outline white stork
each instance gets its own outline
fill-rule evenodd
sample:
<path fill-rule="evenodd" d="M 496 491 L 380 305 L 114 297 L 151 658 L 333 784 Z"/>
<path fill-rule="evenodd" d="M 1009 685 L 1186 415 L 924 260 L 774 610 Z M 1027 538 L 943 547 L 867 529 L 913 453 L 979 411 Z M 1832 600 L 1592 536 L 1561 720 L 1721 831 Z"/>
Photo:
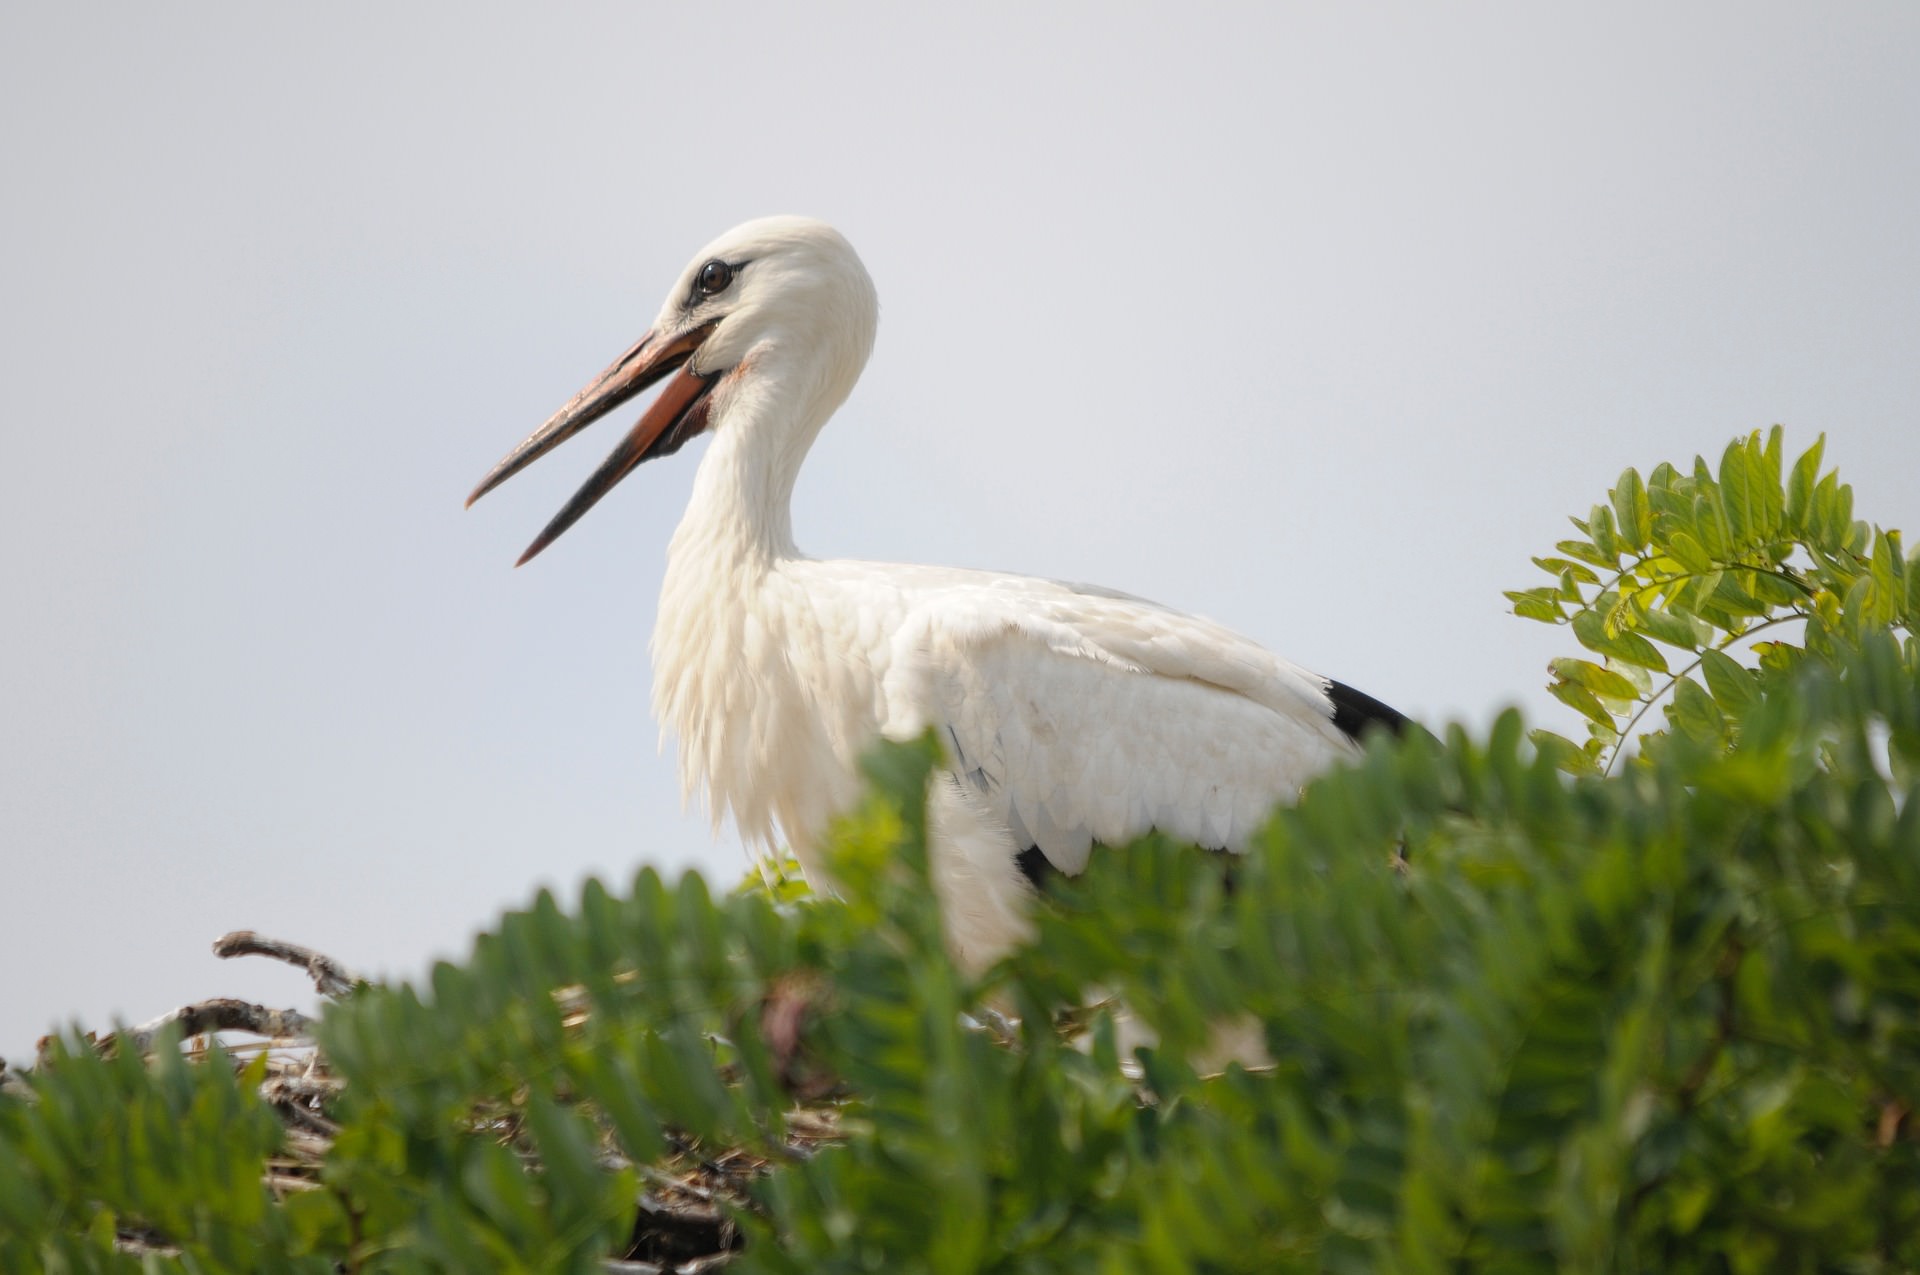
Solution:
<path fill-rule="evenodd" d="M 1096 844 L 1121 844 L 1154 828 L 1202 846 L 1240 852 L 1270 811 L 1336 758 L 1351 754 L 1363 726 L 1401 727 L 1402 716 L 1372 698 L 1294 665 L 1222 626 L 1108 589 L 992 572 L 933 566 L 811 559 L 797 550 L 790 527 L 790 492 L 814 437 L 851 391 L 871 352 L 879 310 L 874 285 L 849 243 L 826 223 L 776 216 L 740 225 L 701 250 L 674 285 L 649 332 L 499 463 L 476 488 L 468 505 L 588 424 L 662 380 L 667 383 L 630 432 L 519 559 L 536 556 L 640 463 L 672 453 L 701 432 L 713 435 L 671 546 L 652 644 L 655 713 L 678 738 L 681 781 L 688 797 L 703 789 L 715 820 L 729 812 L 748 845 L 770 851 L 782 838 L 816 881 L 824 827 L 860 795 L 855 760 L 876 737 L 912 738 L 931 725 L 947 747 L 947 767 L 930 792 L 931 864 L 955 957 L 979 969 L 1027 935 L 1029 906 L 1046 872 L 1079 873 Z"/>

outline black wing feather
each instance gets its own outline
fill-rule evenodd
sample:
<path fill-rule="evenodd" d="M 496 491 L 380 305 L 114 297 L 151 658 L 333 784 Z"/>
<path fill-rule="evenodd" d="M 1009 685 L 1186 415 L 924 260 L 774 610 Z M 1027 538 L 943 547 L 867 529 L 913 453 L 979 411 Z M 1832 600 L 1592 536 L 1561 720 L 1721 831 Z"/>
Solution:
<path fill-rule="evenodd" d="M 1333 721 L 1337 728 L 1358 743 L 1368 727 L 1379 727 L 1396 736 L 1404 736 L 1410 720 L 1403 714 L 1373 697 L 1335 680 L 1327 679 L 1327 693 L 1333 705 Z"/>

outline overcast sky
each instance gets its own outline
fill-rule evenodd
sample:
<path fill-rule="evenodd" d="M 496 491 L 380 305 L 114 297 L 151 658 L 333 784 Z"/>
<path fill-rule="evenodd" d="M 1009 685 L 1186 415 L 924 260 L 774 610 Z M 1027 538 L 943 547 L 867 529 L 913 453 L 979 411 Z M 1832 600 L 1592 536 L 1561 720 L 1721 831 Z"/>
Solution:
<path fill-rule="evenodd" d="M 1507 616 L 1500 590 L 1544 581 L 1529 564 L 1629 466 L 1681 461 L 1778 420 L 1796 453 L 1822 431 L 1864 517 L 1920 531 L 1920 17 L 1913 4 L 1296 7 L 702 5 L 10 6 L 0 21 L 0 392 L 6 443 L 0 474 L 0 1055 L 19 1057 L 54 1020 L 142 1019 L 208 994 L 305 1003 L 293 972 L 216 963 L 208 942 L 241 926 L 316 944 L 361 969 L 414 975 L 535 889 L 652 863 L 738 877 L 738 843 L 680 808 L 672 755 L 657 755 L 646 650 L 665 553 L 701 448 L 641 471 L 531 567 L 510 564 L 625 428 L 625 413 L 464 513 L 460 501 L 497 458 L 639 334 L 690 254 L 724 228 L 766 212 L 804 212 L 836 222 L 865 257 L 883 301 L 870 371 L 817 447 L 796 496 L 795 533 L 812 553 L 988 566 L 1108 584 L 1206 614 L 1426 719 L 1484 722 L 1504 704 L 1574 730 L 1540 687 L 1566 635 Z"/>

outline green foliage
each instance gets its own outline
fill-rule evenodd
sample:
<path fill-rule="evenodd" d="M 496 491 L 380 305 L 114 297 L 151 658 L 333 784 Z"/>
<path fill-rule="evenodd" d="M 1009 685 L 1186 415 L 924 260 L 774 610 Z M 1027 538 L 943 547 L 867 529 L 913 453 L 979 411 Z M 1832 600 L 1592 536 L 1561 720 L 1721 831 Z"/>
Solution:
<path fill-rule="evenodd" d="M 1803 647 L 1777 640 L 1757 644 L 1762 668 L 1788 669 L 1806 655 L 1828 660 L 1873 632 L 1896 630 L 1908 636 L 1908 662 L 1916 661 L 1912 640 L 1920 614 L 1920 556 L 1903 557 L 1900 532 L 1880 530 L 1852 517 L 1853 494 L 1832 471 L 1820 473 L 1825 438 L 1816 441 L 1783 478 L 1783 431 L 1776 425 L 1763 440 L 1758 432 L 1728 444 L 1716 472 L 1697 456 L 1690 474 L 1661 463 L 1644 481 L 1636 469 L 1625 470 L 1606 502 L 1573 523 L 1582 536 L 1557 543 L 1559 555 L 1533 559 L 1556 584 L 1507 593 L 1517 615 L 1570 627 L 1579 644 L 1599 659 L 1565 658 L 1553 660 L 1551 693 L 1585 717 L 1589 736 L 1583 747 L 1546 734 L 1535 741 L 1570 770 L 1610 769 L 1625 739 L 1651 708 L 1671 693 L 1665 712 L 1671 727 L 1697 740 L 1732 741 L 1759 697 L 1758 678 L 1728 653 L 1790 623 L 1803 626 Z"/>
<path fill-rule="evenodd" d="M 56 1042 L 48 1062 L 30 1076 L 30 1099 L 0 1096 L 0 1271 L 138 1271 L 140 1262 L 115 1250 L 116 1231 L 125 1226 L 153 1232 L 180 1250 L 175 1270 L 329 1272 L 331 1263 L 304 1256 L 294 1219 L 274 1202 L 262 1180 L 265 1162 L 282 1142 L 282 1125 L 257 1098 L 258 1066 L 237 1073 L 217 1051 L 207 1065 L 192 1065 L 179 1053 L 177 1032 L 165 1038 L 151 1067 L 131 1051 L 105 1059 L 77 1038 Z"/>
<path fill-rule="evenodd" d="M 1157 838 L 1103 854 L 1041 907 L 1037 940 L 973 982 L 949 962 L 926 873 L 922 798 L 935 744 L 887 748 L 871 759 L 871 797 L 836 829 L 838 898 L 804 901 L 784 877 L 714 899 L 695 875 L 670 886 L 649 869 L 618 895 L 593 882 L 568 907 L 544 893 L 420 987 L 369 987 L 324 1015 L 319 1040 L 345 1089 L 319 1186 L 278 1204 L 258 1183 L 280 1128 L 233 1067 L 61 1053 L 32 1075 L 30 1098 L 0 1097 L 0 1270 L 133 1268 L 114 1236 L 151 1231 L 182 1251 L 146 1261 L 155 1270 L 584 1271 L 625 1250 L 641 1189 L 669 1166 L 727 1158 L 755 1166 L 751 1195 L 736 1203 L 739 1271 L 1894 1271 L 1920 1268 L 1920 673 L 1912 633 L 1914 568 L 1893 534 L 1867 530 L 1814 448 L 1780 484 L 1779 434 L 1737 442 L 1718 472 L 1627 474 L 1555 568 L 1563 583 L 1516 600 L 1566 622 L 1596 659 L 1555 667 L 1607 720 L 1586 746 L 1527 732 L 1510 712 L 1483 738 L 1383 740 L 1276 816 L 1256 851 L 1230 864 Z M 1599 773 L 1630 722 L 1671 681 L 1670 732 L 1616 775 Z M 1804 621 L 1805 647 L 1770 647 L 1754 672 L 1726 648 L 1789 614 Z M 1217 1067 L 1222 1032 L 1248 1024 L 1270 1063 Z M 831 1135 L 799 1137 L 827 1111 Z"/>

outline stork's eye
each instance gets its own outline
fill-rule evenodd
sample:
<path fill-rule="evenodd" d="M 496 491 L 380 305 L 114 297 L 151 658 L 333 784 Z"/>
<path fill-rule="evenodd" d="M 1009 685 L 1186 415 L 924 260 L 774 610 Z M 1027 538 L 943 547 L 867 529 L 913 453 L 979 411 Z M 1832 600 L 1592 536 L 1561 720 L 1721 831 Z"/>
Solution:
<path fill-rule="evenodd" d="M 710 297 L 722 293 L 734 280 L 734 269 L 727 263 L 717 258 L 702 265 L 696 279 L 696 286 L 702 295 Z"/>

